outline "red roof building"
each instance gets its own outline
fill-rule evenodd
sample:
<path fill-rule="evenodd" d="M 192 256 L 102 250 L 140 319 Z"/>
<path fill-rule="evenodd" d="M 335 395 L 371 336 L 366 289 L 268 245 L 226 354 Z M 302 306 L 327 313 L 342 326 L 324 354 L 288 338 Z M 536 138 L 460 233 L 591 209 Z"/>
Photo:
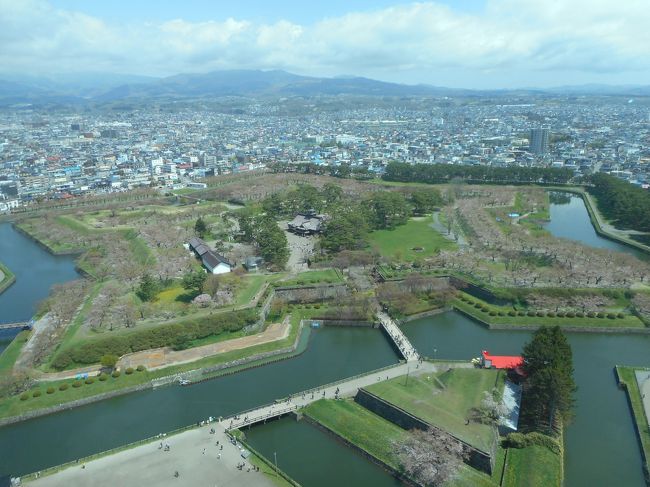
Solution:
<path fill-rule="evenodd" d="M 482 351 L 483 360 L 483 364 L 485 368 L 507 369 L 515 369 L 523 365 L 523 358 L 520 356 L 501 356 L 491 355 L 487 350 Z"/>

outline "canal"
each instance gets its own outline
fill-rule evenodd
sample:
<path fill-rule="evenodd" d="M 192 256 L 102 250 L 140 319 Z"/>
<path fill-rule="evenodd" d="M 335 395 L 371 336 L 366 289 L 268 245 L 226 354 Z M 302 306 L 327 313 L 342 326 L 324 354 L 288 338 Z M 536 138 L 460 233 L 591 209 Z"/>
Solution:
<path fill-rule="evenodd" d="M 75 268 L 75 256 L 54 256 L 48 252 L 32 240 L 15 230 L 10 223 L 0 223 L 0 260 L 16 275 L 16 281 L 10 287 L 0 294 L 0 323 L 7 323 L 23 321 L 28 321 L 34 314 L 39 301 L 47 297 L 51 288 L 55 284 L 69 281 L 80 277 Z"/>
<path fill-rule="evenodd" d="M 396 356 L 381 333 L 372 329 L 324 328 L 314 331 L 308 350 L 299 357 L 188 387 L 167 387 L 124 396 L 2 428 L 0 436 L 0 473 L 23 474 L 173 429 L 209 416 L 225 415 L 249 408 L 295 392 L 396 362 Z M 612 366 L 616 364 L 650 366 L 650 337 L 634 335 L 590 334 L 570 334 L 578 388 L 575 420 L 566 429 L 566 486 L 575 487 L 602 485 L 644 486 L 641 459 L 625 394 L 616 388 Z M 248 434 L 253 445 L 272 458 L 272 452 L 277 452 L 279 466 L 306 486 L 332 484 L 333 476 L 349 472 L 362 472 L 356 485 L 396 485 L 392 478 L 346 447 L 311 426 L 285 419 L 251 430 Z M 405 324 L 405 332 L 422 353 L 442 359 L 468 359 L 479 355 L 483 348 L 496 353 L 518 353 L 531 334 L 524 331 L 491 331 L 453 312 Z M 22 299 L 6 300 L 7 292 L 0 296 L 0 317 L 4 321 L 28 319 L 37 300 L 45 297 L 50 284 L 76 278 L 72 258 L 51 256 L 7 225 L 0 226 L 0 258 L 18 275 L 18 280 L 37 273 L 30 259 L 21 260 L 17 254 L 27 251 L 44 254 L 42 267 L 56 266 L 55 261 L 63 267 L 41 292 L 30 292 Z M 552 222 L 546 227 L 556 236 L 578 240 L 590 245 L 638 254 L 631 249 L 598 236 L 591 226 L 584 204 L 580 198 L 571 195 L 567 204 L 551 203 Z"/>
<path fill-rule="evenodd" d="M 543 226 L 554 236 L 578 241 L 588 246 L 626 253 L 640 258 L 647 259 L 647 255 L 634 248 L 600 236 L 596 232 L 591 222 L 588 211 L 582 198 L 572 193 L 549 191 L 550 201 L 550 222 Z"/>
<path fill-rule="evenodd" d="M 0 473 L 24 474 L 178 428 L 206 418 L 230 415 L 313 387 L 396 363 L 398 358 L 381 331 L 373 328 L 325 327 L 312 330 L 309 346 L 303 354 L 292 359 L 245 371 L 186 387 L 170 386 L 122 396 L 78 408 L 4 427 L 0 431 Z"/>

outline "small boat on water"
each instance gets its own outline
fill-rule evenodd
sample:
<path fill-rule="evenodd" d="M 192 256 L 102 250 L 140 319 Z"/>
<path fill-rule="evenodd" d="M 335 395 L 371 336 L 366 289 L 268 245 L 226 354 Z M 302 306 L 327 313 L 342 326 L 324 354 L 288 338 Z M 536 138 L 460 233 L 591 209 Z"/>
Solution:
<path fill-rule="evenodd" d="M 186 379 L 179 378 L 178 381 L 179 385 L 183 386 L 190 385 L 190 381 Z"/>

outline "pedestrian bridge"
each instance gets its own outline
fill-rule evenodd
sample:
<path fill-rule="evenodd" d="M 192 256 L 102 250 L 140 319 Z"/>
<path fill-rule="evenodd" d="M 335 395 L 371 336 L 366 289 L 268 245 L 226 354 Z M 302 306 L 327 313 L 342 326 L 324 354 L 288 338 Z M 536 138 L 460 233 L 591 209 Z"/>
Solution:
<path fill-rule="evenodd" d="M 31 324 L 28 322 L 18 322 L 14 323 L 8 323 L 0 324 L 0 330 L 7 329 L 21 328 L 22 329 L 31 329 Z"/>
<path fill-rule="evenodd" d="M 224 418 L 220 418 L 220 422 L 226 430 L 231 430 L 249 426 L 288 414 L 306 406 L 318 400 L 326 398 L 330 399 L 355 396 L 359 388 L 366 387 L 379 382 L 405 375 L 416 370 L 421 371 L 435 371 L 435 364 L 428 362 L 415 363 L 411 362 L 401 362 L 401 363 L 389 366 L 356 376 L 348 378 L 289 396 L 289 397 Z"/>
<path fill-rule="evenodd" d="M 386 313 L 380 310 L 377 315 L 382 327 L 393 342 L 403 357 L 408 362 L 417 362 L 420 358 L 420 357 L 417 351 L 393 319 Z"/>

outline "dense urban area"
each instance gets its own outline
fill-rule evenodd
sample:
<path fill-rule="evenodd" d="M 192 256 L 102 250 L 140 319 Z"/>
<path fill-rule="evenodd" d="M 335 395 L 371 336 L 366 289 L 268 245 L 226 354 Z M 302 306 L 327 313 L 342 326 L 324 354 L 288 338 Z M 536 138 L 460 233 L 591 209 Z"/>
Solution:
<path fill-rule="evenodd" d="M 207 108 L 204 103 L 163 104 L 155 109 L 130 110 L 119 106 L 72 110 L 60 109 L 39 110 L 26 105 L 0 114 L 0 211 L 5 211 L 43 199 L 59 199 L 145 187 L 201 187 L 203 178 L 259 170 L 277 163 L 308 163 L 327 168 L 332 175 L 354 172 L 380 176 L 390 161 L 504 167 L 513 165 L 569 168 L 577 177 L 603 171 L 647 188 L 650 177 L 650 111 L 643 99 L 583 97 L 508 97 L 453 99 L 414 99 L 383 101 L 376 106 L 364 99 L 340 97 L 318 100 L 300 99 L 260 100 L 234 99 Z"/>

